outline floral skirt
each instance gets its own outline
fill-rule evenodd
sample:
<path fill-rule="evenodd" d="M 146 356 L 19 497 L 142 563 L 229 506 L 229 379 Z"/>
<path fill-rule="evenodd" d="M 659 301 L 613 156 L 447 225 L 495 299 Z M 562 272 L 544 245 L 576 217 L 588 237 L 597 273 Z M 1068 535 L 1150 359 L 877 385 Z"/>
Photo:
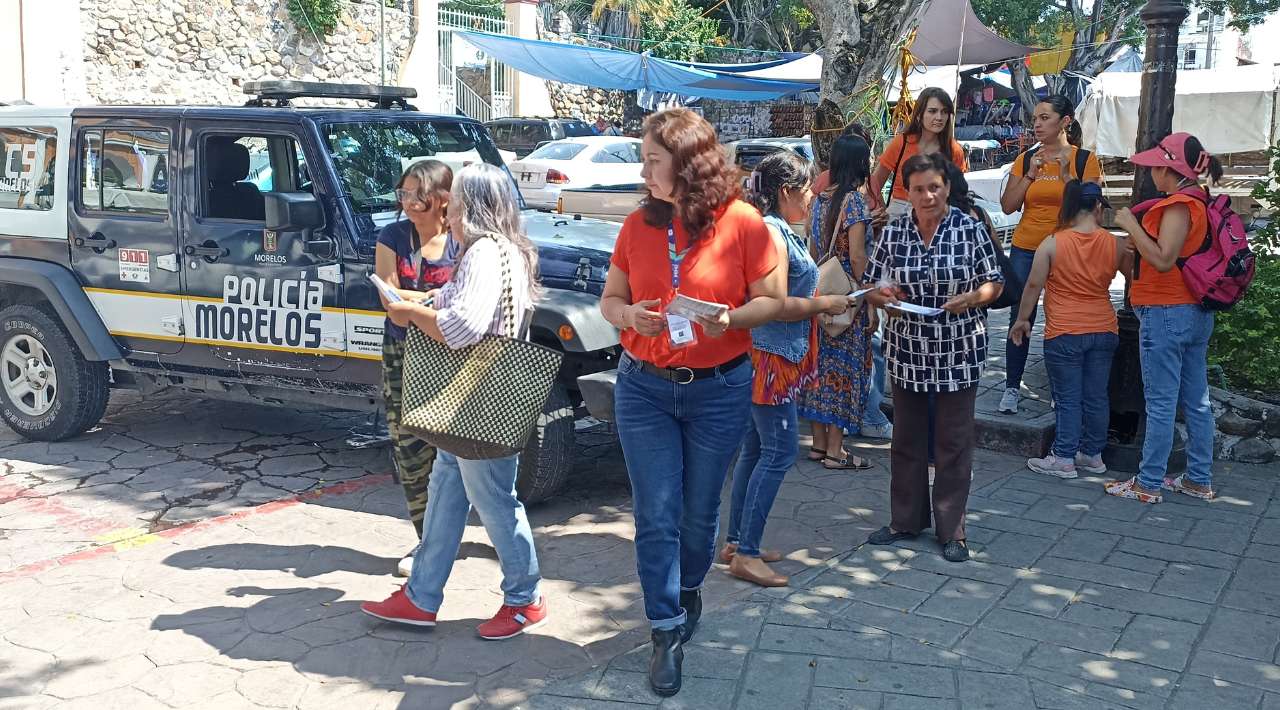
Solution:
<path fill-rule="evenodd" d="M 824 331 L 820 334 L 816 376 L 802 392 L 798 406 L 799 417 L 820 423 L 839 426 L 849 434 L 855 434 L 860 431 L 868 398 L 872 368 L 870 317 L 865 307 L 859 313 L 853 325 L 838 336 L 832 338 Z"/>

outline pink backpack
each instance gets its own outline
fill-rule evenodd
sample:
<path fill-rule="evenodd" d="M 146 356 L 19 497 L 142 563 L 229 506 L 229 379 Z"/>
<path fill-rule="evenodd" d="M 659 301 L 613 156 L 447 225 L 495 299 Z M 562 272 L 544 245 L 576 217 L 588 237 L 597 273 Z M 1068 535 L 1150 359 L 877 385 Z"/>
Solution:
<path fill-rule="evenodd" d="M 1243 298 L 1254 277 L 1255 269 L 1255 256 L 1249 247 L 1242 219 L 1232 210 L 1229 195 L 1210 196 L 1207 191 L 1197 187 L 1187 187 L 1177 193 L 1193 197 L 1206 205 L 1208 222 L 1208 231 L 1199 249 L 1193 255 L 1176 260 L 1183 279 L 1189 290 L 1207 310 L 1219 311 L 1229 309 Z M 1162 200 L 1153 198 L 1130 209 L 1138 218 Z M 1140 266 L 1140 258 L 1135 264 L 1135 279 Z"/>

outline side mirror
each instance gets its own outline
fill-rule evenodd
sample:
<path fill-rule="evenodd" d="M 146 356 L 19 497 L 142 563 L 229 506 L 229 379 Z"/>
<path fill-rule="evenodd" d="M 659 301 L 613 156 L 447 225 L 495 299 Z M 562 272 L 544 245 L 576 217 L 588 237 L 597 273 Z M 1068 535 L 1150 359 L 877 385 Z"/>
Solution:
<path fill-rule="evenodd" d="M 277 232 L 305 232 L 321 228 L 325 225 L 324 213 L 319 201 L 313 194 L 298 192 L 263 192 L 265 215 L 265 229 Z"/>

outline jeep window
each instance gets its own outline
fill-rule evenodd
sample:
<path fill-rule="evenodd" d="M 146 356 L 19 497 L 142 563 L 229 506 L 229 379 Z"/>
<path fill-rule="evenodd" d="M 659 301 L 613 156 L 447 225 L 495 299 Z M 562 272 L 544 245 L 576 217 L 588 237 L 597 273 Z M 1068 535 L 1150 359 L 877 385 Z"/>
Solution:
<path fill-rule="evenodd" d="M 198 161 L 203 188 L 201 216 L 214 219 L 261 221 L 265 218 L 263 192 L 305 192 L 311 189 L 305 156 L 297 140 L 291 135 L 205 134 L 200 141 L 201 151 Z"/>
<path fill-rule="evenodd" d="M 336 123 L 322 126 L 336 173 L 356 212 L 373 214 L 397 210 L 394 188 L 404 170 L 413 163 L 425 159 L 436 159 L 448 165 L 456 172 L 470 163 L 483 162 L 502 168 L 504 164 L 497 148 L 483 127 L 467 122 L 412 120 L 414 121 Z"/>
<path fill-rule="evenodd" d="M 169 212 L 168 171 L 169 131 L 160 129 L 107 129 L 86 131 L 81 134 L 79 207 L 90 211 L 120 212 L 138 215 L 167 216 Z"/>
<path fill-rule="evenodd" d="M 57 132 L 53 127 L 0 127 L 0 209 L 52 210 L 54 196 Z"/>
<path fill-rule="evenodd" d="M 586 148 L 586 144 L 576 143 L 550 143 L 539 148 L 527 156 L 527 159 L 539 159 L 564 161 L 573 159 Z"/>

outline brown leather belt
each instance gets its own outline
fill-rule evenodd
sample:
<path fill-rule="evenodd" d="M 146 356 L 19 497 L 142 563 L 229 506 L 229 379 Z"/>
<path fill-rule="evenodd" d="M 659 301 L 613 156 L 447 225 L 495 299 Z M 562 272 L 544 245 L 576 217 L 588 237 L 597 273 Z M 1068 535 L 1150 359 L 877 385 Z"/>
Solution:
<path fill-rule="evenodd" d="M 698 380 L 729 372 L 748 360 L 749 356 L 746 352 L 739 356 L 717 366 L 702 368 L 674 367 L 670 368 L 663 368 L 642 360 L 637 360 L 644 372 L 671 382 L 679 384 L 688 384 Z"/>

